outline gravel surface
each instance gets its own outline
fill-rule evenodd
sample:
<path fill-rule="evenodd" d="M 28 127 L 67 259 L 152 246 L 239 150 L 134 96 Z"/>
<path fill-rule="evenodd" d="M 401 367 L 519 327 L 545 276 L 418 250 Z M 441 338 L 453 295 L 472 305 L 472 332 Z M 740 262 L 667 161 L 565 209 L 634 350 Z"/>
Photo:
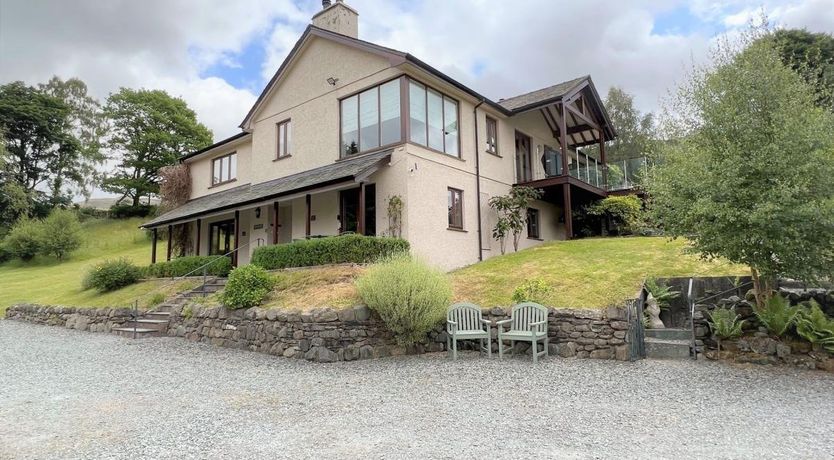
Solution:
<path fill-rule="evenodd" d="M 528 359 L 488 360 L 470 352 L 454 363 L 441 354 L 336 364 L 316 364 L 166 338 L 133 341 L 105 334 L 95 334 L 0 320 L 0 458 L 420 458 L 516 458 L 534 456 L 542 458 L 832 458 L 834 447 L 834 376 L 825 373 L 760 367 L 739 367 L 698 361 L 646 361 L 628 363 L 548 358 L 535 367 Z"/>

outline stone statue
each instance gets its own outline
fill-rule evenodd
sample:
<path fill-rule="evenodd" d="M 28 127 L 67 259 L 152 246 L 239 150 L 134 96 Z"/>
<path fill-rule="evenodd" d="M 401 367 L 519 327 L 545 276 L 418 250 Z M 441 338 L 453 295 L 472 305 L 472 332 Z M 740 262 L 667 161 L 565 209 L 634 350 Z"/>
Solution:
<path fill-rule="evenodd" d="M 649 329 L 661 329 L 665 328 L 665 326 L 659 317 L 661 310 L 659 306 L 657 301 L 652 294 L 649 294 L 646 300 L 646 304 L 645 311 L 649 318 Z"/>

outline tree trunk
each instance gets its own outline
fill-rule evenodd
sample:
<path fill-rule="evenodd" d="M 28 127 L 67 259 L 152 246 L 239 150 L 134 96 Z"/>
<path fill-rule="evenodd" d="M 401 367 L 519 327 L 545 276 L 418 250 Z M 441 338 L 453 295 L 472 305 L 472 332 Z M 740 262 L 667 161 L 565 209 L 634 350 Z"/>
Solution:
<path fill-rule="evenodd" d="M 132 206 L 134 207 L 138 207 L 140 204 L 140 197 L 137 193 L 137 195 L 133 196 L 133 202 Z"/>

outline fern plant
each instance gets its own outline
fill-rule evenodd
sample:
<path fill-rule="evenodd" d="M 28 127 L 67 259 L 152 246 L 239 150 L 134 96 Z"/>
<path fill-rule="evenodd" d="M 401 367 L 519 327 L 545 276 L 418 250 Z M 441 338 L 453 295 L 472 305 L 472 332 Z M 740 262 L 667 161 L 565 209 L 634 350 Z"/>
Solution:
<path fill-rule="evenodd" d="M 834 320 L 828 318 L 822 310 L 816 301 L 812 299 L 808 302 L 806 307 L 802 308 L 797 316 L 796 323 L 796 329 L 798 334 L 803 338 L 814 345 L 824 348 L 828 351 L 834 353 Z"/>
<path fill-rule="evenodd" d="M 795 323 L 797 317 L 800 311 L 798 307 L 791 307 L 789 300 L 780 295 L 775 295 L 766 302 L 763 308 L 756 311 L 755 313 L 760 322 L 765 326 L 772 335 L 779 337 L 783 337 Z"/>
<path fill-rule="evenodd" d="M 721 340 L 724 339 L 734 338 L 740 336 L 742 332 L 742 327 L 745 321 L 743 320 L 739 321 L 739 315 L 735 314 L 734 310 L 727 308 L 717 308 L 709 313 L 710 318 L 708 323 L 713 335 L 717 338 L 718 350 L 721 351 Z"/>
<path fill-rule="evenodd" d="M 648 291 L 657 301 L 660 308 L 665 310 L 668 309 L 672 300 L 680 296 L 680 292 L 659 282 L 654 278 L 648 278 L 645 284 Z"/>

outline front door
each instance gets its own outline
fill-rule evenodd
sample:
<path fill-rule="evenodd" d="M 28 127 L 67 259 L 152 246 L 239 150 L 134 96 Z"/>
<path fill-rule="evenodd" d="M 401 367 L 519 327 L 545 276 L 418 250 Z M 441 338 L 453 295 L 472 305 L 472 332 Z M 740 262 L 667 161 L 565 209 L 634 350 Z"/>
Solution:
<path fill-rule="evenodd" d="M 209 226 L 209 255 L 222 255 L 230 253 L 234 249 L 235 228 L 235 224 L 234 220 L 227 220 L 211 223 Z"/>
<path fill-rule="evenodd" d="M 516 155 L 516 161 L 517 183 L 527 182 L 532 180 L 532 164 L 531 141 L 529 137 L 517 131 L 515 135 Z"/>

